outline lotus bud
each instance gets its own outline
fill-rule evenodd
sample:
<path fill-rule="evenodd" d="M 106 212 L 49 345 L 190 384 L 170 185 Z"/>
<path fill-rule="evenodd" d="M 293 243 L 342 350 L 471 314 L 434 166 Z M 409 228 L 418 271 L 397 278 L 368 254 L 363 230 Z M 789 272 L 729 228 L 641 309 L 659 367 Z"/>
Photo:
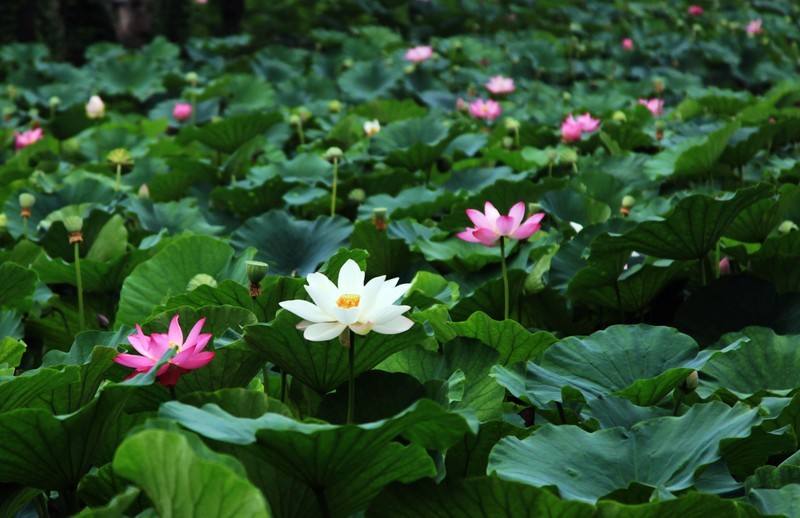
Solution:
<path fill-rule="evenodd" d="M 55 96 L 51 96 L 48 102 L 48 103 L 51 108 L 54 108 L 60 105 L 61 101 L 59 97 Z"/>
<path fill-rule="evenodd" d="M 729 257 L 723 257 L 719 262 L 718 267 L 720 275 L 729 275 L 731 272 L 731 265 Z"/>
<path fill-rule="evenodd" d="M 210 275 L 204 273 L 200 273 L 193 276 L 187 284 L 186 291 L 192 291 L 197 288 L 204 285 L 209 286 L 213 288 L 217 287 L 217 281 Z"/>
<path fill-rule="evenodd" d="M 63 224 L 69 234 L 69 244 L 78 243 L 83 241 L 82 229 L 83 225 L 83 217 L 76 215 L 71 215 L 63 218 Z"/>
<path fill-rule="evenodd" d="M 122 148 L 117 148 L 112 150 L 107 154 L 107 158 L 108 162 L 115 166 L 120 166 L 127 167 L 133 165 L 133 160 L 130 154 L 126 149 Z"/>
<path fill-rule="evenodd" d="M 144 199 L 149 199 L 150 197 L 150 192 L 149 188 L 147 184 L 142 184 L 139 188 L 137 194 L 139 198 Z"/>
<path fill-rule="evenodd" d="M 296 114 L 292 114 L 289 118 L 289 122 L 291 125 L 296 126 L 300 125 L 302 121 L 300 116 Z"/>
<path fill-rule="evenodd" d="M 341 111 L 342 107 L 342 103 L 338 100 L 331 100 L 328 104 L 328 110 L 332 113 L 338 113 Z"/>
<path fill-rule="evenodd" d="M 463 45 L 461 41 L 462 40 L 455 39 L 457 40 L 453 40 L 451 44 L 451 48 L 455 50 L 459 50 L 462 49 Z"/>
<path fill-rule="evenodd" d="M 689 393 L 694 391 L 697 387 L 699 383 L 698 371 L 692 371 L 685 379 L 680 386 L 681 391 L 685 393 Z"/>
<path fill-rule="evenodd" d="M 571 101 L 572 97 L 570 92 L 565 91 L 565 92 L 562 93 L 562 99 L 566 102 L 567 102 Z"/>
<path fill-rule="evenodd" d="M 30 118 L 35 120 L 39 118 L 39 110 L 35 108 L 30 108 L 27 113 Z"/>
<path fill-rule="evenodd" d="M 334 146 L 327 149 L 324 155 L 325 160 L 330 161 L 337 161 L 341 159 L 343 155 L 343 151 L 338 147 Z"/>
<path fill-rule="evenodd" d="M 578 159 L 578 155 L 576 151 L 570 148 L 566 148 L 561 151 L 560 157 L 562 161 L 568 164 L 575 164 Z"/>
<path fill-rule="evenodd" d="M 380 132 L 381 128 L 380 122 L 376 119 L 364 122 L 363 129 L 367 137 L 371 137 L 375 135 Z"/>
<path fill-rule="evenodd" d="M 89 100 L 85 106 L 85 110 L 86 116 L 90 119 L 98 119 L 104 117 L 105 113 L 105 104 L 101 97 L 97 95 L 92 95 Z"/>
<path fill-rule="evenodd" d="M 636 200 L 633 196 L 629 195 L 625 195 L 622 200 L 621 205 L 624 207 L 629 209 L 633 207 L 636 202 Z"/>
<path fill-rule="evenodd" d="M 35 203 L 36 199 L 34 195 L 29 193 L 21 193 L 19 196 L 20 213 L 21 217 L 26 218 L 31 217 L 31 209 Z"/>
<path fill-rule="evenodd" d="M 388 225 L 387 218 L 387 208 L 380 207 L 373 209 L 372 220 L 373 224 L 378 231 L 385 231 Z"/>
<path fill-rule="evenodd" d="M 506 129 L 510 131 L 515 131 L 519 130 L 520 126 L 520 122 L 518 120 L 509 117 L 505 119 L 504 124 Z"/>
<path fill-rule="evenodd" d="M 249 288 L 250 296 L 254 298 L 260 296 L 261 292 L 260 284 L 268 272 L 269 267 L 267 263 L 259 261 L 246 261 L 246 271 L 249 282 Z"/>
<path fill-rule="evenodd" d="M 793 221 L 789 220 L 784 220 L 786 221 L 782 222 L 778 228 L 778 231 L 782 234 L 787 234 L 793 231 L 798 231 L 798 226 Z"/>
<path fill-rule="evenodd" d="M 347 58 L 343 60 L 342 65 L 343 67 L 348 69 L 352 67 L 354 65 L 354 61 L 350 58 Z"/>
<path fill-rule="evenodd" d="M 618 110 L 614 112 L 612 116 L 612 120 L 613 120 L 620 123 L 625 122 L 627 119 L 626 114 L 622 111 Z"/>
<path fill-rule="evenodd" d="M 197 86 L 198 80 L 199 82 L 199 77 L 197 73 L 192 71 L 188 72 L 185 76 L 185 80 L 194 87 Z"/>
<path fill-rule="evenodd" d="M 96 319 L 99 327 L 103 328 L 104 329 L 108 329 L 110 325 L 110 321 L 108 317 L 106 315 L 98 313 L 97 315 L 96 313 Z"/>
<path fill-rule="evenodd" d="M 301 118 L 302 122 L 306 122 L 307 121 L 311 118 L 312 114 L 308 109 L 303 106 L 301 106 L 297 108 L 296 112 L 299 116 Z"/>
<path fill-rule="evenodd" d="M 364 190 L 360 188 L 352 189 L 348 195 L 349 200 L 355 203 L 361 203 L 366 199 L 366 194 Z"/>

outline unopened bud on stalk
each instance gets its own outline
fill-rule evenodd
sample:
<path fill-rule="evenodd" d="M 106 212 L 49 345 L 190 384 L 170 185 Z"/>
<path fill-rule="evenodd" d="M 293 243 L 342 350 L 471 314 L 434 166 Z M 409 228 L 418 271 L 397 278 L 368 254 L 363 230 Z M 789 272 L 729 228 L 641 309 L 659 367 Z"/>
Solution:
<path fill-rule="evenodd" d="M 685 393 L 689 393 L 695 390 L 699 383 L 698 371 L 692 371 L 680 385 L 680 389 Z"/>
<path fill-rule="evenodd" d="M 403 72 L 408 75 L 413 73 L 415 69 L 415 66 L 411 64 L 408 64 L 410 65 L 407 65 L 403 68 Z"/>
<path fill-rule="evenodd" d="M 619 211 L 622 216 L 627 217 L 630 213 L 631 208 L 634 206 L 636 200 L 633 196 L 627 195 L 622 198 L 621 206 Z"/>
<path fill-rule="evenodd" d="M 23 218 L 27 218 L 31 216 L 31 209 L 35 203 L 36 199 L 34 195 L 29 193 L 21 193 L 19 196 L 20 214 Z"/>
<path fill-rule="evenodd" d="M 338 147 L 333 146 L 327 149 L 324 155 L 325 160 L 329 161 L 340 160 L 343 155 L 343 151 Z"/>
<path fill-rule="evenodd" d="M 519 130 L 520 126 L 520 122 L 517 120 L 513 118 L 507 117 L 504 122 L 506 130 L 513 131 Z"/>
<path fill-rule="evenodd" d="M 210 274 L 200 273 L 193 276 L 187 284 L 186 290 L 191 291 L 199 287 L 204 285 L 212 287 L 212 288 L 217 287 L 217 281 Z"/>
<path fill-rule="evenodd" d="M 622 111 L 618 110 L 613 113 L 612 118 L 615 122 L 625 122 L 627 119 L 626 114 Z"/>
<path fill-rule="evenodd" d="M 106 315 L 98 313 L 97 315 L 96 313 L 96 319 L 99 327 L 103 328 L 104 329 L 108 329 L 110 325 L 110 321 L 108 317 Z"/>
<path fill-rule="evenodd" d="M 51 108 L 54 108 L 58 106 L 61 102 L 60 98 L 56 96 L 51 96 L 48 102 L 48 103 Z"/>
<path fill-rule="evenodd" d="M 665 88 L 665 84 L 664 79 L 660 78 L 654 78 L 652 81 L 653 89 L 656 94 L 661 94 L 664 92 Z"/>
<path fill-rule="evenodd" d="M 576 151 L 571 148 L 566 148 L 561 151 L 560 157 L 563 162 L 568 164 L 572 164 L 576 163 L 578 159 L 578 155 Z"/>
<path fill-rule="evenodd" d="M 372 220 L 374 225 L 377 230 L 382 231 L 386 230 L 388 225 L 387 218 L 387 208 L 380 207 L 373 209 Z"/>
<path fill-rule="evenodd" d="M 133 159 L 128 151 L 124 148 L 116 148 L 107 153 L 107 159 L 109 163 L 115 166 L 119 166 L 128 167 L 133 165 Z"/>
<path fill-rule="evenodd" d="M 565 102 L 569 102 L 572 98 L 571 93 L 566 91 L 562 93 L 562 97 Z"/>
<path fill-rule="evenodd" d="M 304 123 L 307 121 L 311 118 L 312 114 L 308 109 L 303 106 L 301 106 L 297 108 L 296 112 Z"/>
<path fill-rule="evenodd" d="M 289 123 L 294 126 L 300 125 L 302 121 L 300 116 L 296 114 L 292 114 L 289 118 Z"/>
<path fill-rule="evenodd" d="M 328 110 L 332 113 L 338 113 L 341 111 L 342 107 L 342 103 L 338 100 L 331 100 L 328 104 Z"/>
<path fill-rule="evenodd" d="M 150 192 L 149 188 L 147 184 L 142 184 L 139 188 L 137 193 L 139 198 L 145 199 L 149 199 L 150 197 Z"/>
<path fill-rule="evenodd" d="M 348 199 L 353 202 L 357 203 L 361 203 L 366 199 L 366 194 L 364 190 L 360 188 L 352 189 L 348 195 Z"/>
<path fill-rule="evenodd" d="M 503 137 L 502 142 L 503 146 L 507 149 L 512 149 L 514 146 L 514 141 L 513 137 L 508 136 L 504 136 L 506 137 Z"/>
<path fill-rule="evenodd" d="M 83 223 L 83 217 L 76 215 L 63 217 L 63 223 L 69 234 L 69 244 L 78 243 L 83 241 L 82 229 Z"/>
<path fill-rule="evenodd" d="M 267 263 L 259 261 L 246 261 L 246 271 L 249 282 L 249 288 L 250 296 L 254 298 L 259 296 L 261 293 L 261 289 L 260 284 L 268 272 L 269 267 Z"/>
<path fill-rule="evenodd" d="M 199 77 L 197 73 L 192 71 L 193 72 L 188 72 L 185 76 L 185 80 L 189 83 L 194 87 L 196 86 L 199 80 Z"/>

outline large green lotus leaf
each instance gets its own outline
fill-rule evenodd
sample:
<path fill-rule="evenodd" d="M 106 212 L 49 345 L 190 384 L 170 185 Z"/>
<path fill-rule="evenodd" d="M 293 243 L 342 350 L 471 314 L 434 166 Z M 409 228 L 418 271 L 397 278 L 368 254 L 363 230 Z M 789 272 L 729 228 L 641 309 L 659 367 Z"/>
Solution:
<path fill-rule="evenodd" d="M 645 170 L 653 177 L 672 176 L 694 177 L 709 173 L 714 167 L 724 151 L 729 140 L 740 127 L 740 122 L 733 122 L 703 137 L 692 137 L 654 156 L 645 166 Z"/>
<path fill-rule="evenodd" d="M 5 307 L 11 309 L 17 309 L 21 311 L 27 311 L 31 306 L 33 302 L 33 297 L 38 278 L 35 272 L 17 264 L 10 262 L 5 262 L 0 265 L 0 279 L 2 279 L 2 283 L 0 283 L 0 307 Z"/>
<path fill-rule="evenodd" d="M 499 440 L 506 436 L 513 436 L 519 438 L 527 437 L 533 432 L 533 428 L 524 428 L 508 422 L 499 420 L 482 423 L 476 436 L 467 436 L 461 441 L 449 449 L 446 454 L 446 474 L 448 480 L 466 479 L 485 475 L 490 451 Z"/>
<path fill-rule="evenodd" d="M 1 338 L 0 339 L 0 366 L 4 366 L 12 368 L 18 367 L 26 350 L 26 346 L 24 342 L 17 340 L 11 336 L 7 336 L 0 334 Z"/>
<path fill-rule="evenodd" d="M 778 129 L 776 125 L 767 123 L 759 127 L 743 127 L 736 131 L 731 138 L 721 158 L 721 161 L 734 167 L 741 167 L 748 163 L 756 154 L 763 149 L 767 149 Z"/>
<path fill-rule="evenodd" d="M 348 379 L 348 352 L 336 339 L 325 342 L 312 342 L 304 339 L 302 331 L 295 329 L 299 319 L 287 311 L 283 310 L 279 312 L 271 323 L 251 325 L 246 328 L 245 338 L 250 347 L 262 354 L 265 359 L 272 362 L 319 393 L 324 394 L 332 390 Z M 406 332 L 393 335 L 383 335 L 372 332 L 365 337 L 356 337 L 355 365 L 354 370 L 355 375 L 369 370 L 394 353 L 426 340 L 426 334 L 419 325 Z"/>
<path fill-rule="evenodd" d="M 86 116 L 85 106 L 78 104 L 68 109 L 57 112 L 48 125 L 49 133 L 61 140 L 65 140 L 78 134 L 92 125 L 93 121 Z"/>
<path fill-rule="evenodd" d="M 532 360 L 539 357 L 548 347 L 558 340 L 551 333 L 544 331 L 530 332 L 514 320 L 496 321 L 484 313 L 479 311 L 474 313 L 464 322 L 449 322 L 449 326 L 457 336 L 476 339 L 499 352 L 498 363 L 502 365 L 511 365 L 523 361 Z"/>
<path fill-rule="evenodd" d="M 143 229 L 155 233 L 164 230 L 172 234 L 177 234 L 185 231 L 203 234 L 214 235 L 222 232 L 223 227 L 209 224 L 206 220 L 204 215 L 193 199 L 187 198 L 177 201 L 158 203 L 153 203 L 152 201 L 138 198 L 132 198 L 127 201 L 128 210 L 137 217 Z"/>
<path fill-rule="evenodd" d="M 385 124 L 407 119 L 423 117 L 426 113 L 425 109 L 417 104 L 411 99 L 378 99 L 354 107 L 351 111 L 355 114 L 368 119 L 376 119 Z"/>
<path fill-rule="evenodd" d="M 452 205 L 455 200 L 453 193 L 440 189 L 431 189 L 421 186 L 417 186 L 403 190 L 395 196 L 383 193 L 370 196 L 364 203 L 359 206 L 359 218 L 363 219 L 370 218 L 375 208 L 385 208 L 391 219 L 412 218 L 419 220 L 424 220 Z"/>
<path fill-rule="evenodd" d="M 269 128 L 282 120 L 281 114 L 276 113 L 250 113 L 228 117 L 217 122 L 213 122 L 199 128 L 188 126 L 183 129 L 179 138 L 181 141 L 197 140 L 217 151 L 227 153 L 232 153 L 251 139 L 266 132 Z"/>
<path fill-rule="evenodd" d="M 443 149 L 448 130 L 439 118 L 429 117 L 404 120 L 392 123 L 378 133 L 371 141 L 371 149 L 375 154 L 386 157 L 387 163 L 402 166 L 412 171 L 425 168 L 437 159 Z"/>
<path fill-rule="evenodd" d="M 8 337 L 20 339 L 23 337 L 24 329 L 22 322 L 22 316 L 14 310 L 0 310 L 0 337 Z"/>
<path fill-rule="evenodd" d="M 366 270 L 368 277 L 374 277 L 380 275 L 385 275 L 389 278 L 398 277 L 408 278 L 412 270 L 411 264 L 413 256 L 404 240 L 392 236 L 386 230 L 378 230 L 371 221 L 362 220 L 355 223 L 354 229 L 351 239 L 352 248 L 365 249 L 368 253 Z"/>
<path fill-rule="evenodd" d="M 585 226 L 604 222 L 612 215 L 611 209 L 608 205 L 589 196 L 571 189 L 549 191 L 542 196 L 540 203 L 546 212 L 566 221 L 575 222 Z"/>
<path fill-rule="evenodd" d="M 800 270 L 796 268 L 797 257 L 800 256 L 800 232 L 790 232 L 790 233 L 769 238 L 751 258 L 751 268 L 754 273 L 772 282 L 780 293 L 800 291 Z"/>
<path fill-rule="evenodd" d="M 262 112 L 273 108 L 274 102 L 274 92 L 272 86 L 267 82 L 251 75 L 241 75 L 225 74 L 204 90 L 204 97 L 224 97 L 226 101 L 226 113 L 233 114 Z"/>
<path fill-rule="evenodd" d="M 710 377 L 709 381 L 713 387 L 724 388 L 735 394 L 742 399 L 758 394 L 768 394 L 784 396 L 800 387 L 800 335 L 778 336 L 772 329 L 751 327 L 743 331 L 742 336 L 746 338 L 736 347 L 713 354 L 701 369 L 702 373 Z"/>
<path fill-rule="evenodd" d="M 559 517 L 568 518 L 590 518 L 596 515 L 593 506 L 580 502 L 562 500 L 545 489 L 536 488 L 523 484 L 486 476 L 470 478 L 462 481 L 439 484 L 426 480 L 410 485 L 395 484 L 384 490 L 370 506 L 366 517 L 431 518 L 511 517 L 518 518 Z"/>
<path fill-rule="evenodd" d="M 125 280 L 122 287 L 116 322 L 131 325 L 146 318 L 154 308 L 167 301 L 169 297 L 186 291 L 188 282 L 197 274 L 205 274 L 216 277 L 224 271 L 231 261 L 234 251 L 229 245 L 217 239 L 207 236 L 189 236 L 181 236 L 168 244 L 151 258 L 137 266 Z"/>
<path fill-rule="evenodd" d="M 306 275 L 315 271 L 317 266 L 345 244 L 353 229 L 351 224 L 345 219 L 339 216 L 333 217 L 318 217 L 315 221 L 298 220 L 283 210 L 273 210 L 260 216 L 249 219 L 231 235 L 231 243 L 236 249 L 241 250 L 252 246 L 258 250 L 257 259 L 267 262 L 270 267 L 270 272 L 285 275 L 293 274 Z"/>
<path fill-rule="evenodd" d="M 198 184 L 212 184 L 216 179 L 217 169 L 211 165 L 189 157 L 171 157 L 167 159 L 167 171 L 157 172 L 146 181 L 150 191 L 150 198 L 156 202 L 161 202 L 178 200 L 185 196 L 190 189 Z"/>
<path fill-rule="evenodd" d="M 338 425 L 302 423 L 281 415 L 268 413 L 256 419 L 236 418 L 213 404 L 198 408 L 176 402 L 162 404 L 160 415 L 174 419 L 191 430 L 215 441 L 239 445 L 237 456 L 257 456 L 267 461 L 280 471 L 312 488 L 322 514 L 337 517 L 350 515 L 365 508 L 373 497 L 386 485 L 395 481 L 406 483 L 435 474 L 434 464 L 424 449 L 445 449 L 474 429 L 463 416 L 445 410 L 429 400 L 421 400 L 392 418 L 362 425 Z M 409 444 L 404 446 L 394 440 L 402 436 Z"/>
<path fill-rule="evenodd" d="M 60 391 L 79 380 L 78 367 L 67 367 L 59 370 L 44 368 L 28 371 L 18 376 L 8 378 L 0 376 L 0 412 L 32 406 L 35 400 L 49 396 L 51 391 Z"/>
<path fill-rule="evenodd" d="M 119 446 L 114 457 L 113 466 L 115 472 L 139 485 L 152 501 L 159 516 L 192 517 L 215 510 L 214 516 L 232 518 L 242 516 L 266 518 L 270 516 L 269 508 L 261 492 L 240 473 L 233 470 L 227 465 L 194 450 L 187 439 L 181 433 L 152 429 L 144 430 L 129 437 Z"/>
<path fill-rule="evenodd" d="M 132 265 L 127 261 L 132 258 L 120 257 L 114 260 L 96 261 L 84 258 L 81 259 L 81 276 L 84 291 L 88 293 L 106 292 L 118 290 L 125 274 Z M 31 266 L 38 275 L 41 281 L 48 284 L 63 284 L 76 285 L 75 270 L 74 264 L 57 257 L 53 258 L 49 257 L 45 254 L 41 254 L 34 261 Z"/>
<path fill-rule="evenodd" d="M 580 390 L 588 400 L 612 394 L 624 397 L 641 406 L 656 404 L 688 375 L 698 352 L 698 347 L 694 340 L 672 328 L 640 325 L 615 325 L 586 337 L 570 337 L 551 346 L 546 350 L 540 363 L 528 362 L 524 372 L 497 366 L 492 375 L 514 395 L 542 409 L 551 401 L 562 401 L 562 387 L 572 387 Z"/>
<path fill-rule="evenodd" d="M 592 253 L 603 254 L 634 250 L 647 255 L 672 259 L 689 260 L 702 258 L 716 246 L 718 240 L 740 212 L 757 201 L 770 195 L 772 190 L 769 186 L 763 184 L 739 190 L 733 195 L 728 195 L 721 199 L 716 199 L 703 195 L 693 195 L 681 200 L 666 218 L 660 221 L 646 221 L 639 224 L 632 230 L 622 235 L 599 237 L 592 245 Z"/>
<path fill-rule="evenodd" d="M 95 66 L 95 83 L 101 91 L 111 94 L 130 94 L 140 101 L 144 101 L 153 95 L 165 91 L 162 81 L 163 76 L 160 72 L 158 64 L 150 61 L 143 55 L 135 55 L 131 54 L 124 59 L 108 59 Z"/>
<path fill-rule="evenodd" d="M 75 516 L 78 518 L 117 518 L 125 515 L 124 513 L 133 505 L 140 494 L 140 489 L 133 487 L 128 487 L 125 491 L 113 497 L 107 504 L 100 507 L 90 508 L 86 508 Z"/>
<path fill-rule="evenodd" d="M 736 518 L 754 518 L 761 516 L 754 508 L 747 504 L 737 500 L 722 498 L 715 495 L 696 492 L 691 492 L 676 499 L 657 501 L 635 505 L 629 505 L 611 500 L 603 500 L 597 503 L 596 518 L 669 518 L 679 516 L 683 518 L 705 518 L 713 516 Z"/>
<path fill-rule="evenodd" d="M 385 96 L 402 76 L 402 71 L 399 67 L 388 67 L 382 59 L 368 62 L 360 62 L 339 76 L 338 83 L 340 89 L 348 97 L 358 101 L 370 100 Z"/>
<path fill-rule="evenodd" d="M 291 160 L 280 162 L 269 167 L 268 179 L 274 175 L 278 177 L 283 181 L 289 183 L 300 183 L 312 185 L 321 184 L 327 186 L 332 185 L 332 165 L 318 154 L 302 153 L 296 156 Z"/>
<path fill-rule="evenodd" d="M 749 502 L 765 516 L 784 516 L 790 518 L 796 518 L 800 517 L 800 484 L 790 484 L 778 489 L 755 489 L 750 492 L 749 497 Z"/>
<path fill-rule="evenodd" d="M 758 201 L 742 211 L 738 215 L 725 231 L 724 235 L 743 242 L 760 243 L 765 241 L 769 235 L 781 222 L 780 206 L 774 199 L 769 198 Z"/>
<path fill-rule="evenodd" d="M 720 402 L 692 406 L 687 413 L 679 417 L 661 417 L 647 420 L 634 425 L 631 429 L 613 428 L 590 433 L 571 425 L 545 425 L 527 439 L 504 438 L 495 446 L 490 456 L 488 471 L 505 479 L 537 486 L 555 485 L 563 498 L 593 502 L 610 493 L 624 489 L 635 483 L 663 491 L 674 492 L 692 487 L 700 469 L 721 459 L 720 441 L 747 437 L 753 427 L 761 422 L 757 409 L 752 409 L 740 404 L 732 408 Z"/>

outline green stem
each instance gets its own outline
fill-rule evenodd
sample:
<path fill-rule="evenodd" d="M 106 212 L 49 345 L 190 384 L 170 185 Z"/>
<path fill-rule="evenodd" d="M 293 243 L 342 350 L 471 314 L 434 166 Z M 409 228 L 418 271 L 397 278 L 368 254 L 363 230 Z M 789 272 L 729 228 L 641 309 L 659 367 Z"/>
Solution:
<path fill-rule="evenodd" d="M 23 235 L 26 239 L 29 238 L 28 229 L 28 219 L 30 218 L 23 216 Z"/>
<path fill-rule="evenodd" d="M 303 127 L 302 120 L 297 124 L 297 129 L 298 137 L 300 142 L 300 146 L 305 144 L 305 139 Z"/>
<path fill-rule="evenodd" d="M 114 190 L 118 192 L 120 190 L 121 186 L 121 172 L 122 166 L 121 164 L 117 164 L 116 169 L 116 177 L 115 186 Z"/>
<path fill-rule="evenodd" d="M 355 403 L 355 382 L 354 371 L 355 349 L 355 336 L 351 329 L 350 332 L 349 342 L 348 353 L 348 367 L 349 371 L 348 388 L 348 397 L 347 416 L 346 423 L 350 425 L 353 421 L 353 415 Z"/>
<path fill-rule="evenodd" d="M 509 284 L 507 270 L 505 250 L 505 237 L 500 237 L 501 265 L 502 276 L 503 280 L 504 300 L 504 320 L 509 319 Z"/>
<path fill-rule="evenodd" d="M 333 158 L 333 179 L 331 195 L 331 217 L 335 216 L 336 206 L 337 187 L 338 179 L 338 158 Z"/>
<path fill-rule="evenodd" d="M 264 389 L 264 393 L 268 395 L 269 393 L 269 369 L 267 365 L 265 363 L 265 365 L 262 369 L 263 381 Z"/>
<path fill-rule="evenodd" d="M 82 331 L 84 327 L 84 313 L 83 290 L 80 266 L 80 256 L 79 243 L 75 241 L 74 246 L 75 268 L 76 281 L 78 297 L 79 323 L 79 331 Z"/>
<path fill-rule="evenodd" d="M 324 488 L 315 487 L 313 489 L 319 508 L 322 518 L 329 518 L 332 516 L 326 496 Z"/>
<path fill-rule="evenodd" d="M 515 149 L 519 149 L 520 147 L 520 141 L 519 132 L 519 128 L 515 128 L 514 130 L 515 136 Z"/>
<path fill-rule="evenodd" d="M 191 102 L 192 108 L 190 122 L 194 125 L 196 121 L 197 94 L 193 86 L 191 94 Z"/>

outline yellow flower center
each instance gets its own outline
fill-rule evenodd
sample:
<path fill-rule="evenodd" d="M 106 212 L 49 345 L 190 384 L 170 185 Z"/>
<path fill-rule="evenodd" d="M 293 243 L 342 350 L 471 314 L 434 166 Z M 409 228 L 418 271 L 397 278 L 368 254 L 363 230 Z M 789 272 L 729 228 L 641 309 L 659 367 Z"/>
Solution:
<path fill-rule="evenodd" d="M 179 350 L 181 346 L 182 345 L 175 342 L 170 341 L 168 344 L 168 347 L 172 349 Z"/>
<path fill-rule="evenodd" d="M 360 301 L 360 295 L 354 294 L 343 294 L 337 299 L 336 304 L 339 308 L 346 309 L 357 307 Z"/>

